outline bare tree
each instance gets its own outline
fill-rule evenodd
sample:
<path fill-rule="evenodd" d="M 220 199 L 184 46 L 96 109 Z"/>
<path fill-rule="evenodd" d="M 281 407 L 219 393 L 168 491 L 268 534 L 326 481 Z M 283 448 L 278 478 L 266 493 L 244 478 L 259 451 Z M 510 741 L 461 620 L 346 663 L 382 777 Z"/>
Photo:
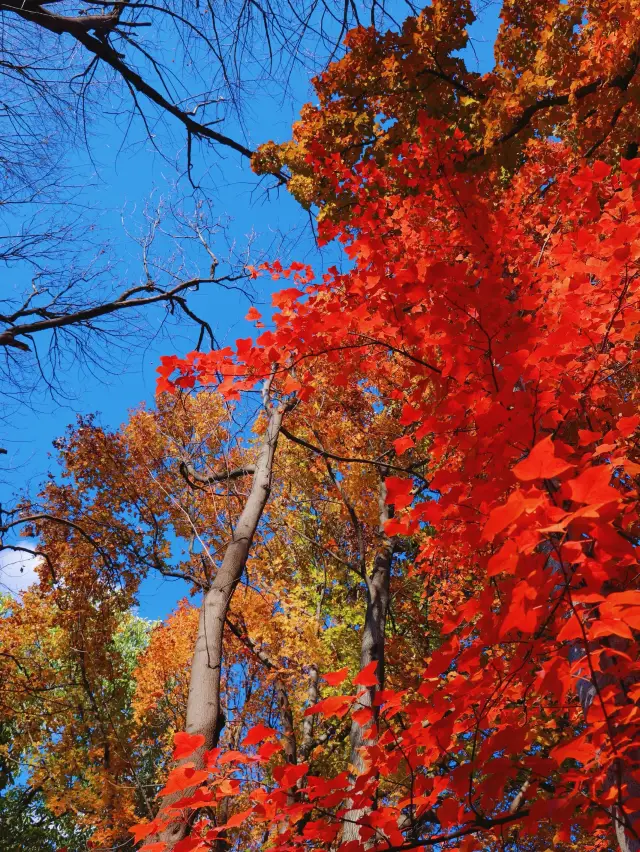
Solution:
<path fill-rule="evenodd" d="M 383 0 L 361 0 L 344 4 L 341 0 L 179 0 L 134 0 L 122 3 L 103 0 L 66 0 L 48 3 L 38 0 L 0 0 L 0 265 L 4 266 L 6 285 L 0 297 L 0 364 L 4 399 L 22 403 L 43 379 L 49 390 L 64 394 L 55 378 L 67 370 L 70 358 L 101 367 L 117 352 L 144 338 L 167 319 L 186 317 L 199 327 L 199 342 L 211 337 L 211 327 L 194 313 L 186 296 L 204 287 L 240 285 L 241 263 L 210 275 L 208 266 L 177 275 L 173 269 L 135 275 L 104 253 L 104 240 L 79 206 L 83 188 L 75 186 L 68 154 L 83 145 L 91 152 L 91 132 L 104 117 L 121 127 L 124 140 L 133 126 L 173 166 L 180 160 L 191 180 L 195 144 L 251 158 L 252 152 L 243 121 L 254 92 L 268 85 L 275 98 L 284 96 L 295 63 L 303 65 L 306 73 L 320 68 L 337 53 L 346 30 L 355 23 L 394 22 Z M 177 147 L 171 132 L 176 129 L 181 140 Z M 225 132 L 229 118 L 235 122 L 233 131 Z"/>
<path fill-rule="evenodd" d="M 27 122 L 33 135 L 33 119 L 40 115 L 43 103 L 49 102 L 59 124 L 74 123 L 83 129 L 96 108 L 96 96 L 103 100 L 106 92 L 117 100 L 116 112 L 138 114 L 152 139 L 158 118 L 168 118 L 186 133 L 187 165 L 191 164 L 191 149 L 193 140 L 211 142 L 248 158 L 253 154 L 245 140 L 226 135 L 223 123 L 232 111 L 237 117 L 252 86 L 267 81 L 285 90 L 294 64 L 304 64 L 306 72 L 317 71 L 339 52 L 342 40 L 349 27 L 362 23 L 393 24 L 394 20 L 383 0 L 363 0 L 347 3 L 337 0 L 234 0 L 222 3 L 215 0 L 134 0 L 125 3 L 106 0 L 76 0 L 54 4 L 36 0 L 1 0 L 0 5 L 0 38 L 6 58 L 1 65 L 10 84 L 24 93 L 9 102 L 7 119 L 13 126 Z M 408 10 L 415 11 L 412 2 L 405 2 Z"/>
<path fill-rule="evenodd" d="M 72 398 L 75 389 L 68 387 L 70 369 L 81 368 L 97 380 L 107 372 L 120 370 L 159 335 L 192 330 L 187 339 L 189 349 L 216 346 L 212 325 L 197 310 L 198 293 L 208 294 L 208 301 L 223 289 L 237 291 L 253 299 L 246 266 L 247 255 L 238 255 L 227 235 L 226 221 L 212 217 L 206 205 L 173 205 L 170 199 L 160 198 L 149 203 L 140 216 L 123 217 L 123 228 L 132 250 L 130 258 L 118 257 L 106 243 L 94 245 L 96 230 L 73 218 L 48 224 L 45 216 L 34 216 L 19 233 L 0 235 L 0 262 L 8 282 L 0 302 L 0 368 L 4 422 L 10 422 L 12 405 L 37 404 L 43 388 L 56 401 Z"/>

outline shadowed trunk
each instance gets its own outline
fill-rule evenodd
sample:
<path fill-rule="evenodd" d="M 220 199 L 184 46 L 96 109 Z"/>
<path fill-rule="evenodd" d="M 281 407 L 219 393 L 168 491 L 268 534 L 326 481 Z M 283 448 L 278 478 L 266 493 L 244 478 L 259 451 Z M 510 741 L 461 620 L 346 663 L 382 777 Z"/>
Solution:
<path fill-rule="evenodd" d="M 603 691 L 614 685 L 621 696 L 626 695 L 631 686 L 637 682 L 638 676 L 634 674 L 623 682 L 606 671 L 607 659 L 604 654 L 599 661 L 606 670 L 597 672 L 594 680 L 582 676 L 577 683 L 577 693 L 586 719 L 591 706 L 597 698 L 599 691 Z M 634 771 L 640 758 L 640 748 L 635 748 L 626 754 L 624 759 L 619 758 L 608 773 L 607 783 L 609 787 L 616 786 L 619 790 L 626 785 L 626 795 L 621 797 L 621 802 L 624 806 L 630 801 L 638 802 L 640 798 L 640 785 Z M 640 818 L 640 811 L 637 807 L 623 811 L 617 803 L 611 809 L 612 820 L 620 852 L 640 852 L 640 842 L 629 826 L 637 823 Z M 623 652 L 627 649 L 630 641 L 621 637 L 613 636 L 601 640 L 601 644 L 606 644 L 613 649 Z M 581 645 L 575 644 L 569 649 L 569 660 L 575 662 L 586 656 L 585 650 Z M 610 657 L 612 666 L 615 662 L 615 657 Z M 633 769 L 629 764 L 633 762 Z"/>
<path fill-rule="evenodd" d="M 204 752 L 216 746 L 223 724 L 220 703 L 220 689 L 224 628 L 231 598 L 244 570 L 253 538 L 270 494 L 273 462 L 285 407 L 281 404 L 270 407 L 267 425 L 253 476 L 251 491 L 226 550 L 222 563 L 209 590 L 205 594 L 201 608 L 197 640 L 192 660 L 186 724 L 186 731 L 193 735 L 204 735 L 204 745 L 186 759 L 177 762 L 175 766 L 189 763 L 200 769 L 204 764 Z M 168 851 L 190 832 L 189 822 L 180 822 L 169 826 L 159 839 L 166 843 Z M 193 790 L 185 790 L 163 799 L 163 809 L 182 797 L 193 794 Z"/>
<path fill-rule="evenodd" d="M 303 717 L 302 736 L 300 750 L 301 757 L 303 762 L 308 760 L 314 747 L 314 730 L 316 718 L 315 714 Z M 309 684 L 307 696 L 307 702 L 309 707 L 315 706 L 320 699 L 319 680 L 319 673 L 318 666 L 313 662 L 309 667 L 308 671 L 309 675 Z M 326 583 L 318 598 L 316 609 L 316 635 L 320 636 L 321 631 L 322 611 L 322 606 L 326 587 Z M 303 778 L 298 784 L 302 784 Z"/>
<path fill-rule="evenodd" d="M 379 532 L 381 541 L 376 555 L 371 573 L 365 576 L 367 600 L 367 604 L 361 642 L 360 665 L 361 670 L 376 660 L 376 674 L 378 686 L 364 688 L 360 695 L 358 708 L 371 707 L 375 721 L 379 712 L 374 700 L 378 691 L 384 688 L 385 668 L 385 635 L 389 601 L 390 574 L 395 545 L 394 541 L 386 536 L 384 531 L 385 523 L 391 517 L 390 508 L 386 503 L 386 488 L 382 479 L 380 487 L 379 508 L 380 527 Z M 350 764 L 356 776 L 361 774 L 366 768 L 361 751 L 364 746 L 374 744 L 365 738 L 364 733 L 371 723 L 364 726 L 352 719 L 350 735 Z M 356 822 L 371 811 L 371 807 L 358 808 L 353 801 L 344 817 L 342 843 L 359 839 L 359 827 Z"/>
<path fill-rule="evenodd" d="M 629 800 L 636 802 L 640 799 L 640 785 L 634 772 L 640 758 L 640 747 L 626 754 L 624 759 L 618 759 L 609 772 L 606 782 L 609 788 L 615 785 L 619 790 L 626 785 L 627 791 L 625 796 L 620 795 L 620 803 L 613 805 L 610 811 L 617 842 L 621 852 L 640 852 L 640 841 L 631 828 L 640 818 L 640 810 L 636 807 L 631 811 L 625 806 Z M 585 676 L 578 671 L 576 690 L 586 720 L 589 710 L 600 692 L 612 686 L 616 687 L 620 696 L 625 696 L 632 685 L 637 682 L 638 676 L 634 675 L 623 681 L 606 671 L 608 658 L 604 655 L 600 657 L 601 671 L 595 671 L 592 677 L 588 665 L 585 665 Z M 598 648 L 589 648 L 589 654 L 606 646 L 624 653 L 630 641 L 616 636 L 599 639 Z M 573 643 L 569 649 L 569 662 L 574 663 L 586 657 L 587 649 L 580 643 Z M 553 571 L 564 574 L 563 567 L 554 556 L 550 556 L 548 563 Z M 611 667 L 615 662 L 615 657 L 609 657 Z M 603 594 L 612 590 L 605 585 Z M 634 765 L 633 770 L 629 764 L 631 760 Z"/>
<path fill-rule="evenodd" d="M 286 762 L 295 765 L 297 762 L 297 748 L 293 714 L 284 681 L 279 677 L 274 684 L 278 703 L 278 707 L 283 728 L 283 749 Z"/>
<path fill-rule="evenodd" d="M 640 849 L 640 841 L 630 833 L 626 826 L 626 820 L 622 819 L 618 808 L 614 806 L 613 813 L 613 819 L 616 836 L 621 852 L 638 852 Z M 627 784 L 627 788 L 628 796 L 633 798 L 636 802 L 640 797 L 640 785 L 636 779 L 623 771 L 622 775 L 621 782 Z M 640 817 L 640 812 L 637 810 L 626 816 L 632 824 L 636 824 Z"/>
<path fill-rule="evenodd" d="M 300 749 L 302 760 L 307 761 L 314 746 L 314 731 L 315 715 L 311 715 L 303 717 L 302 734 L 302 740 Z M 317 665 L 314 662 L 309 668 L 309 686 L 307 696 L 307 703 L 310 708 L 319 702 L 319 673 Z"/>

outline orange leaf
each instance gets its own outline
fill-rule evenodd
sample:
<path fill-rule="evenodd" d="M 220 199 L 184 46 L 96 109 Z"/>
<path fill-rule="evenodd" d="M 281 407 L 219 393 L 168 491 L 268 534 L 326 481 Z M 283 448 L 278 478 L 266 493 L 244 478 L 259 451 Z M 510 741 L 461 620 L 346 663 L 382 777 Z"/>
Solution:
<path fill-rule="evenodd" d="M 261 761 L 266 761 L 270 759 L 273 755 L 282 750 L 282 745 L 278 743 L 266 742 L 258 749 L 257 753 Z"/>
<path fill-rule="evenodd" d="M 235 750 L 230 750 L 222 755 L 219 759 L 219 764 L 222 765 L 234 762 L 245 764 L 251 762 L 252 758 L 242 752 Z"/>
<path fill-rule="evenodd" d="M 586 469 L 580 476 L 569 483 L 571 498 L 577 502 L 591 505 L 597 503 L 602 504 L 620 499 L 620 493 L 609 485 L 612 471 L 609 465 L 600 465 Z"/>
<path fill-rule="evenodd" d="M 410 505 L 413 499 L 412 494 L 413 484 L 411 479 L 393 476 L 385 478 L 386 496 L 386 503 L 394 505 L 397 510 L 403 509 Z"/>
<path fill-rule="evenodd" d="M 577 617 L 573 616 L 565 621 L 556 638 L 556 641 L 561 642 L 568 640 L 574 640 L 583 637 L 583 633 L 581 624 Z"/>
<path fill-rule="evenodd" d="M 616 635 L 633 641 L 633 634 L 628 626 L 623 620 L 617 619 L 601 619 L 593 624 L 590 630 L 591 637 L 596 638 L 603 636 Z"/>
<path fill-rule="evenodd" d="M 245 746 L 255 745 L 271 737 L 277 736 L 278 732 L 274 729 L 266 726 L 261 723 L 250 728 L 241 744 Z"/>
<path fill-rule="evenodd" d="M 272 303 L 274 307 L 281 308 L 290 307 L 293 302 L 304 294 L 297 288 L 288 288 L 277 292 L 277 293 L 272 296 Z"/>
<path fill-rule="evenodd" d="M 326 698 L 315 705 L 306 709 L 304 715 L 306 716 L 318 714 L 327 717 L 335 715 L 341 718 L 346 714 L 355 700 L 353 696 L 338 696 Z"/>
<path fill-rule="evenodd" d="M 515 476 L 522 481 L 530 481 L 536 479 L 550 479 L 575 466 L 556 457 L 554 443 L 550 435 L 534 446 L 527 457 L 516 465 L 513 469 Z"/>
<path fill-rule="evenodd" d="M 397 455 L 401 455 L 408 449 L 412 448 L 415 444 L 413 439 L 409 436 L 405 436 L 394 440 L 393 443 Z"/>
<path fill-rule="evenodd" d="M 159 793 L 160 796 L 166 796 L 174 792 L 189 788 L 198 786 L 210 776 L 208 770 L 196 770 L 195 768 L 187 766 L 183 766 L 174 768 L 169 775 L 165 786 Z"/>
<path fill-rule="evenodd" d="M 518 561 L 517 545 L 512 539 L 508 539 L 499 551 L 492 556 L 488 561 L 487 568 L 487 576 L 492 577 L 501 573 L 514 574 Z"/>
<path fill-rule="evenodd" d="M 599 160 L 593 162 L 592 171 L 594 181 L 601 181 L 607 177 L 611 174 L 612 169 L 611 165 Z"/>
<path fill-rule="evenodd" d="M 376 676 L 376 672 L 378 665 L 378 661 L 374 660 L 362 669 L 353 681 L 354 685 L 358 685 L 366 687 L 372 687 L 378 685 L 378 680 Z"/>
<path fill-rule="evenodd" d="M 630 590 L 622 592 L 616 592 L 607 596 L 606 601 L 606 605 L 618 607 L 627 606 L 640 607 L 640 591 L 636 590 Z"/>
<path fill-rule="evenodd" d="M 179 841 L 173 848 L 173 852 L 198 852 L 198 850 L 205 850 L 210 848 L 200 837 L 186 837 Z"/>
<path fill-rule="evenodd" d="M 224 827 L 229 828 L 236 827 L 244 823 L 249 816 L 253 813 L 254 808 L 249 808 L 245 810 L 235 814 L 229 819 Z"/>
<path fill-rule="evenodd" d="M 342 683 L 346 678 L 348 674 L 348 667 L 346 667 L 334 672 L 330 672 L 322 675 L 322 679 L 326 681 L 329 685 L 336 686 Z"/>
<path fill-rule="evenodd" d="M 525 500 L 520 490 L 516 490 L 511 493 L 506 503 L 493 509 L 490 513 L 482 534 L 482 538 L 489 541 L 493 540 L 497 534 L 512 524 L 524 512 L 525 506 Z"/>
<path fill-rule="evenodd" d="M 373 712 L 370 707 L 363 707 L 358 710 L 352 714 L 352 718 L 356 723 L 362 727 L 373 719 Z"/>
<path fill-rule="evenodd" d="M 289 764 L 283 766 L 277 767 L 273 770 L 273 774 L 280 787 L 284 789 L 288 789 L 292 786 L 308 772 L 308 764 L 304 763 L 299 765 Z"/>
<path fill-rule="evenodd" d="M 640 415 L 631 415 L 633 416 L 619 418 L 617 425 L 617 430 L 625 437 L 629 437 L 634 434 L 634 433 L 640 424 Z"/>
<path fill-rule="evenodd" d="M 579 738 L 568 743 L 557 746 L 552 749 L 550 753 L 560 766 L 565 759 L 570 758 L 577 760 L 584 764 L 594 758 L 594 746 L 583 739 Z"/>
<path fill-rule="evenodd" d="M 296 380 L 292 376 L 288 375 L 283 385 L 282 391 L 286 394 L 294 393 L 302 388 L 302 385 Z"/>
<path fill-rule="evenodd" d="M 135 844 L 152 833 L 157 830 L 158 826 L 155 820 L 150 822 L 137 824 L 130 827 L 128 831 L 134 835 Z"/>
<path fill-rule="evenodd" d="M 175 748 L 172 757 L 175 762 L 192 754 L 205 743 L 205 736 L 198 734 L 191 734 L 184 732 L 177 732 L 174 736 L 174 740 Z"/>
<path fill-rule="evenodd" d="M 585 446 L 598 440 L 602 437 L 601 433 L 596 431 L 588 430 L 578 430 L 579 440 L 580 446 Z"/>
<path fill-rule="evenodd" d="M 188 807 L 194 808 L 204 806 L 211 803 L 214 799 L 214 795 L 212 791 L 205 787 L 199 787 L 192 796 L 183 797 L 176 801 L 170 806 L 166 806 L 166 810 L 181 810 Z"/>
<path fill-rule="evenodd" d="M 240 781 L 236 779 L 223 778 L 216 786 L 216 794 L 218 798 L 229 796 L 236 795 L 240 786 Z"/>

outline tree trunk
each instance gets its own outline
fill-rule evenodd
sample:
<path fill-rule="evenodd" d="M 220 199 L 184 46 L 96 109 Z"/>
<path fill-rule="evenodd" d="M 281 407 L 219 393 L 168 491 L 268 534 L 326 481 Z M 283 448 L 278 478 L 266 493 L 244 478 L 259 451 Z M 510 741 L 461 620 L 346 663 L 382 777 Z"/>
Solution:
<path fill-rule="evenodd" d="M 312 715 L 303 717 L 301 749 L 300 749 L 302 760 L 306 761 L 309 757 L 313 748 L 314 742 L 313 738 L 315 715 Z M 307 697 L 307 702 L 310 708 L 319 702 L 319 672 L 316 664 L 313 662 L 309 668 L 309 685 Z"/>
<path fill-rule="evenodd" d="M 613 820 L 616 836 L 621 852 L 639 852 L 640 848 L 640 842 L 627 828 L 616 805 L 613 809 Z M 640 785 L 637 780 L 623 770 L 622 774 L 621 783 L 627 783 L 628 797 L 632 797 L 637 801 L 640 797 Z M 640 812 L 637 810 L 630 814 L 627 814 L 627 818 L 633 823 L 637 824 L 640 819 Z"/>
<path fill-rule="evenodd" d="M 314 746 L 314 731 L 316 716 L 314 714 L 309 716 L 304 716 L 302 727 L 302 737 L 300 749 L 301 758 L 303 762 L 308 761 Z M 319 671 L 316 664 L 312 663 L 309 667 L 309 684 L 307 696 L 307 702 L 309 707 L 315 706 L 318 702 L 320 698 L 319 683 Z M 321 632 L 322 612 L 322 607 L 326 586 L 323 586 L 316 605 L 316 636 L 320 636 Z M 298 784 L 302 784 L 303 778 Z"/>
<path fill-rule="evenodd" d="M 205 594 L 201 608 L 197 639 L 192 660 L 186 724 L 186 731 L 193 735 L 203 735 L 206 741 L 196 752 L 175 765 L 189 763 L 200 769 L 204 764 L 203 756 L 206 751 L 216 746 L 223 724 L 220 703 L 220 690 L 224 627 L 231 598 L 244 570 L 253 538 L 270 494 L 273 462 L 285 407 L 281 404 L 270 407 L 267 426 L 253 476 L 251 491 L 226 550 L 222 563 L 209 590 Z M 167 844 L 168 851 L 189 833 L 190 825 L 186 822 L 171 824 L 159 838 Z M 179 798 L 192 794 L 194 790 L 184 790 L 175 795 L 165 797 L 163 807 L 170 805 Z"/>
<path fill-rule="evenodd" d="M 594 679 L 590 676 L 580 676 L 577 680 L 576 689 L 585 719 L 599 691 L 614 684 L 618 686 L 621 695 L 625 695 L 628 689 L 638 679 L 635 675 L 627 682 L 623 683 L 605 671 L 596 672 Z M 635 823 L 640 819 L 640 812 L 637 808 L 631 813 L 623 813 L 617 804 L 611 808 L 612 822 L 620 852 L 640 852 L 640 841 L 629 828 L 628 822 Z M 625 800 L 640 800 L 640 784 L 634 774 L 623 760 L 619 759 L 609 774 L 607 782 L 610 787 L 614 785 L 618 786 L 627 785 L 627 793 Z M 569 662 L 574 663 L 586 656 L 587 650 L 579 643 L 573 643 L 569 649 Z M 609 646 L 623 652 L 630 641 L 619 637 L 609 637 Z M 547 563 L 554 572 L 562 573 L 562 565 L 551 555 Z M 637 762 L 639 751 L 635 749 L 633 755 L 627 756 Z M 606 658 L 601 656 L 601 665 L 606 664 Z M 604 640 L 600 640 L 600 647 L 596 650 L 601 650 Z M 603 593 L 607 592 L 606 584 Z"/>
<path fill-rule="evenodd" d="M 637 675 L 633 675 L 628 681 L 622 682 L 608 674 L 605 670 L 596 673 L 595 684 L 590 678 L 580 677 L 577 683 L 577 692 L 585 718 L 587 717 L 589 709 L 597 697 L 598 690 L 603 690 L 612 685 L 617 686 L 621 695 L 625 695 L 627 691 L 637 680 Z M 626 760 L 618 759 L 608 774 L 607 784 L 611 787 L 627 785 L 627 793 L 623 801 L 623 805 L 629 800 L 640 801 L 640 784 L 627 762 L 632 761 L 637 765 L 640 749 L 635 749 L 626 755 Z M 628 823 L 637 823 L 640 818 L 640 813 L 638 809 L 623 814 L 618 805 L 614 805 L 611 809 L 612 821 L 620 852 L 640 852 L 640 841 L 629 828 Z M 629 640 L 614 636 L 608 638 L 609 646 L 623 652 L 628 648 Z M 587 654 L 581 645 L 575 644 L 569 649 L 569 661 L 576 662 Z M 601 656 L 601 664 L 606 665 L 606 657 Z"/>
<path fill-rule="evenodd" d="M 379 686 L 365 688 L 359 699 L 359 708 L 366 707 L 372 708 L 375 719 L 379 713 L 374 701 L 377 692 L 384 687 L 385 669 L 385 635 L 389 601 L 390 574 L 395 545 L 393 540 L 388 538 L 384 531 L 385 522 L 390 519 L 390 508 L 386 503 L 386 488 L 382 479 L 379 500 L 380 510 L 379 514 L 381 543 L 375 558 L 371 574 L 365 577 L 367 594 L 367 604 L 361 642 L 360 665 L 361 670 L 372 662 L 377 661 L 376 674 Z M 372 740 L 367 740 L 364 735 L 365 728 L 353 719 L 350 734 L 350 763 L 356 777 L 366 769 L 361 751 L 364 746 L 373 744 Z M 344 817 L 342 839 L 343 843 L 359 839 L 359 827 L 356 822 L 370 811 L 370 807 L 364 808 L 350 807 Z"/>
<path fill-rule="evenodd" d="M 289 700 L 286 686 L 282 678 L 278 677 L 274 684 L 283 731 L 283 751 L 286 762 L 293 765 L 297 764 L 297 743 L 292 709 Z"/>

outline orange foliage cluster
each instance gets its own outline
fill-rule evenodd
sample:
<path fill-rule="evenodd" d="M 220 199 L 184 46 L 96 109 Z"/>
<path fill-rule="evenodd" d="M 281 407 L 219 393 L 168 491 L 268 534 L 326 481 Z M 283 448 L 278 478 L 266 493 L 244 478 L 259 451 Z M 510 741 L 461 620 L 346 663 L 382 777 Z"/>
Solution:
<path fill-rule="evenodd" d="M 469 69 L 458 52 L 469 45 L 467 27 L 475 20 L 469 0 L 435 0 L 417 16 L 407 18 L 398 32 L 361 27 L 348 34 L 346 55 L 313 80 L 318 105 L 307 104 L 293 130 L 292 141 L 279 145 L 270 142 L 260 146 L 252 161 L 258 175 L 290 170 L 289 190 L 303 205 L 321 204 L 322 216 L 345 217 L 353 201 L 345 185 L 339 188 L 314 164 L 331 153 L 350 166 L 361 161 L 387 162 L 400 144 L 416 140 L 420 114 L 447 121 L 446 135 L 453 127 L 463 131 L 470 144 L 458 166 L 475 172 L 489 170 L 502 180 L 515 171 L 528 156 L 527 143 L 534 138 L 561 137 L 569 147 L 568 156 L 619 156 L 637 150 L 637 109 L 640 90 L 636 73 L 639 60 L 640 26 L 636 0 L 567 0 L 503 1 L 500 27 L 495 46 L 495 66 L 483 76 Z"/>

